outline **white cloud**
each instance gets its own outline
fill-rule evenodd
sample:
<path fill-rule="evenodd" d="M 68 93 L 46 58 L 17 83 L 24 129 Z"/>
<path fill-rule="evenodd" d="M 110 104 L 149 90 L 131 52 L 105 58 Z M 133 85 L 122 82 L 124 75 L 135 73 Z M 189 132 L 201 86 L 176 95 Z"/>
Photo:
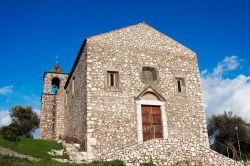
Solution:
<path fill-rule="evenodd" d="M 11 85 L 9 86 L 5 86 L 1 88 L 0 89 L 0 95 L 6 95 L 13 92 L 13 87 L 15 86 Z"/>
<path fill-rule="evenodd" d="M 40 139 L 40 129 L 39 128 L 35 130 L 33 134 L 34 139 Z"/>
<path fill-rule="evenodd" d="M 11 123 L 11 119 L 9 113 L 9 111 L 5 110 L 1 111 L 0 112 L 0 127 L 9 125 Z"/>
<path fill-rule="evenodd" d="M 225 57 L 223 61 L 218 63 L 216 68 L 213 69 L 213 71 L 212 75 L 217 77 L 220 76 L 226 72 L 231 71 L 236 69 L 240 66 L 240 62 L 241 60 L 236 56 L 231 56 L 229 57 Z"/>
<path fill-rule="evenodd" d="M 40 116 L 40 109 L 36 108 L 33 108 L 33 111 L 37 113 L 38 116 Z"/>
<path fill-rule="evenodd" d="M 236 115 L 240 116 L 249 123 L 250 121 L 250 76 L 240 75 L 234 78 L 227 78 L 221 77 L 229 72 L 237 69 L 241 67 L 240 62 L 241 60 L 236 56 L 229 57 L 225 57 L 223 61 L 218 63 L 217 67 L 214 68 L 212 74 L 205 70 L 201 72 L 203 91 L 205 102 L 207 117 L 209 117 L 213 114 L 223 113 L 225 111 L 232 111 Z"/>

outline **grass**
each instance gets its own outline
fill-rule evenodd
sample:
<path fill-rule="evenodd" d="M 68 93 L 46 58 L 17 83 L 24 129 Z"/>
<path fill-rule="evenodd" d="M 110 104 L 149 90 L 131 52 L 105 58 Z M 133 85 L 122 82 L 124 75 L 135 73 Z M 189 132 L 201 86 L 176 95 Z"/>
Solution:
<path fill-rule="evenodd" d="M 122 161 L 114 160 L 116 161 L 103 162 L 99 162 L 95 161 L 91 163 L 85 164 L 77 164 L 61 163 L 51 160 L 43 160 L 35 162 L 36 161 L 30 161 L 26 159 L 22 159 L 14 157 L 2 156 L 0 156 L 0 165 L 3 166 L 125 166 L 125 165 Z"/>
<path fill-rule="evenodd" d="M 0 146 L 13 150 L 19 153 L 29 155 L 37 158 L 44 159 L 50 159 L 54 156 L 49 155 L 48 152 L 52 149 L 58 150 L 63 148 L 62 146 L 58 144 L 54 141 L 50 140 L 42 140 L 27 138 L 20 138 L 20 141 L 16 142 L 12 142 L 7 140 L 4 140 L 1 135 L 0 138 Z"/>
<path fill-rule="evenodd" d="M 48 154 L 48 152 L 52 149 L 59 150 L 63 148 L 62 146 L 56 143 L 56 141 L 48 140 L 41 140 L 21 137 L 19 142 L 14 142 L 6 140 L 0 135 L 0 146 L 10 149 L 19 153 L 28 155 L 42 159 L 39 161 L 30 161 L 26 159 L 19 158 L 6 156 L 1 156 L 0 154 L 0 166 L 121 166 L 126 165 L 121 161 L 117 161 L 103 162 L 95 161 L 91 163 L 87 164 L 76 164 L 64 163 L 60 163 L 51 159 L 52 158 L 67 158 L 67 156 L 55 156 L 57 157 Z"/>

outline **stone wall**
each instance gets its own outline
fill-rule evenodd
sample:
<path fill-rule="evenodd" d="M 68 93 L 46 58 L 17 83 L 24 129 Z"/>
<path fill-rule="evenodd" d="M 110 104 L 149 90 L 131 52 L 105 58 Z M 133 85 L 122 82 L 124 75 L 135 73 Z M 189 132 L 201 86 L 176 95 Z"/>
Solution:
<path fill-rule="evenodd" d="M 174 138 L 172 139 L 157 139 L 144 142 L 143 143 L 121 149 L 114 152 L 102 155 L 101 158 L 106 161 L 113 160 L 120 160 L 124 161 L 128 165 L 135 165 L 152 161 L 157 165 L 171 166 L 178 165 L 186 165 L 190 164 L 193 166 L 199 166 L 203 165 L 208 166 L 214 165 L 215 166 L 244 166 L 242 164 L 224 156 L 212 150 L 205 146 L 201 145 L 197 141 L 196 143 L 197 138 L 181 139 Z"/>
<path fill-rule="evenodd" d="M 125 146 L 132 145 L 138 143 L 138 117 L 136 113 L 137 107 L 135 98 L 144 90 L 149 86 L 156 90 L 159 94 L 165 98 L 164 108 L 166 116 L 167 126 L 167 134 L 169 138 L 179 137 L 181 135 L 189 135 L 193 136 L 196 135 L 188 130 L 182 130 L 179 126 L 185 126 L 194 130 L 198 133 L 197 140 L 202 144 L 208 146 L 208 138 L 201 135 L 207 135 L 206 124 L 204 114 L 199 72 L 197 62 L 197 58 L 194 52 L 166 36 L 147 25 L 143 23 L 137 25 L 91 37 L 87 41 L 87 130 L 88 152 L 91 152 L 96 157 L 101 153 L 109 152 Z M 157 83 L 150 84 L 146 84 L 141 81 L 141 71 L 143 66 L 151 66 L 157 69 L 159 76 Z M 108 89 L 106 83 L 107 75 L 107 71 L 115 71 L 119 72 L 119 89 Z M 185 78 L 186 88 L 184 93 L 177 93 L 175 77 Z"/>
<path fill-rule="evenodd" d="M 56 110 L 56 106 L 55 103 L 56 99 L 56 95 L 52 94 L 43 94 L 42 97 L 41 113 L 40 118 L 40 127 L 41 139 L 53 139 L 55 138 L 53 126 L 54 121 L 53 118 L 53 112 L 57 111 Z"/>
<path fill-rule="evenodd" d="M 84 149 L 86 149 L 87 143 L 86 138 L 87 122 L 87 101 L 86 97 L 87 93 L 86 92 L 87 88 L 86 79 L 87 81 L 86 74 L 86 50 L 82 47 L 83 51 L 79 53 L 82 54 L 79 60 L 78 61 L 73 73 L 69 79 L 69 82 L 65 90 L 66 90 L 67 98 L 67 103 L 65 109 L 65 130 L 64 137 L 72 138 L 74 140 L 75 138 L 78 142 L 82 142 L 84 145 Z M 72 91 L 73 81 L 74 83 L 74 94 Z M 74 77 L 74 82 L 73 80 Z"/>
<path fill-rule="evenodd" d="M 56 96 L 56 107 L 57 105 L 56 115 L 55 132 L 55 137 L 58 138 L 62 139 L 64 135 L 64 127 L 65 111 L 65 93 L 64 89 L 59 89 L 59 90 Z"/>

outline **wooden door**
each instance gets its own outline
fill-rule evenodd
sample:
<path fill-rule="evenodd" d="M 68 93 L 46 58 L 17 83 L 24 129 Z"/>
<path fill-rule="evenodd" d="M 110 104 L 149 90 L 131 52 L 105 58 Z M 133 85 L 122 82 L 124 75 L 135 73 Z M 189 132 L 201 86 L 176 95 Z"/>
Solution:
<path fill-rule="evenodd" d="M 146 141 L 150 139 L 157 138 L 163 138 L 162 125 L 161 115 L 160 106 L 154 106 L 142 105 L 142 119 L 143 137 L 143 141 Z"/>

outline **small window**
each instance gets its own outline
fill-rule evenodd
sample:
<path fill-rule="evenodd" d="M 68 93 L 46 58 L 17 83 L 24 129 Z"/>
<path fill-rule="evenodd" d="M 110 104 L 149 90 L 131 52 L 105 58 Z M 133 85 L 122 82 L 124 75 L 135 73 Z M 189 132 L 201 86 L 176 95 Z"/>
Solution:
<path fill-rule="evenodd" d="M 142 77 L 142 82 L 147 83 L 155 83 L 157 81 L 158 77 L 157 70 L 153 67 L 146 66 L 142 68 L 142 72 L 141 79 Z"/>
<path fill-rule="evenodd" d="M 176 82 L 177 92 L 180 93 L 185 93 L 185 79 L 183 78 L 176 78 Z"/>
<path fill-rule="evenodd" d="M 119 77 L 118 72 L 112 71 L 108 71 L 107 74 L 107 84 L 108 88 L 118 88 L 119 84 Z"/>
<path fill-rule="evenodd" d="M 73 77 L 72 82 L 72 95 L 74 95 L 75 87 L 75 77 Z"/>

